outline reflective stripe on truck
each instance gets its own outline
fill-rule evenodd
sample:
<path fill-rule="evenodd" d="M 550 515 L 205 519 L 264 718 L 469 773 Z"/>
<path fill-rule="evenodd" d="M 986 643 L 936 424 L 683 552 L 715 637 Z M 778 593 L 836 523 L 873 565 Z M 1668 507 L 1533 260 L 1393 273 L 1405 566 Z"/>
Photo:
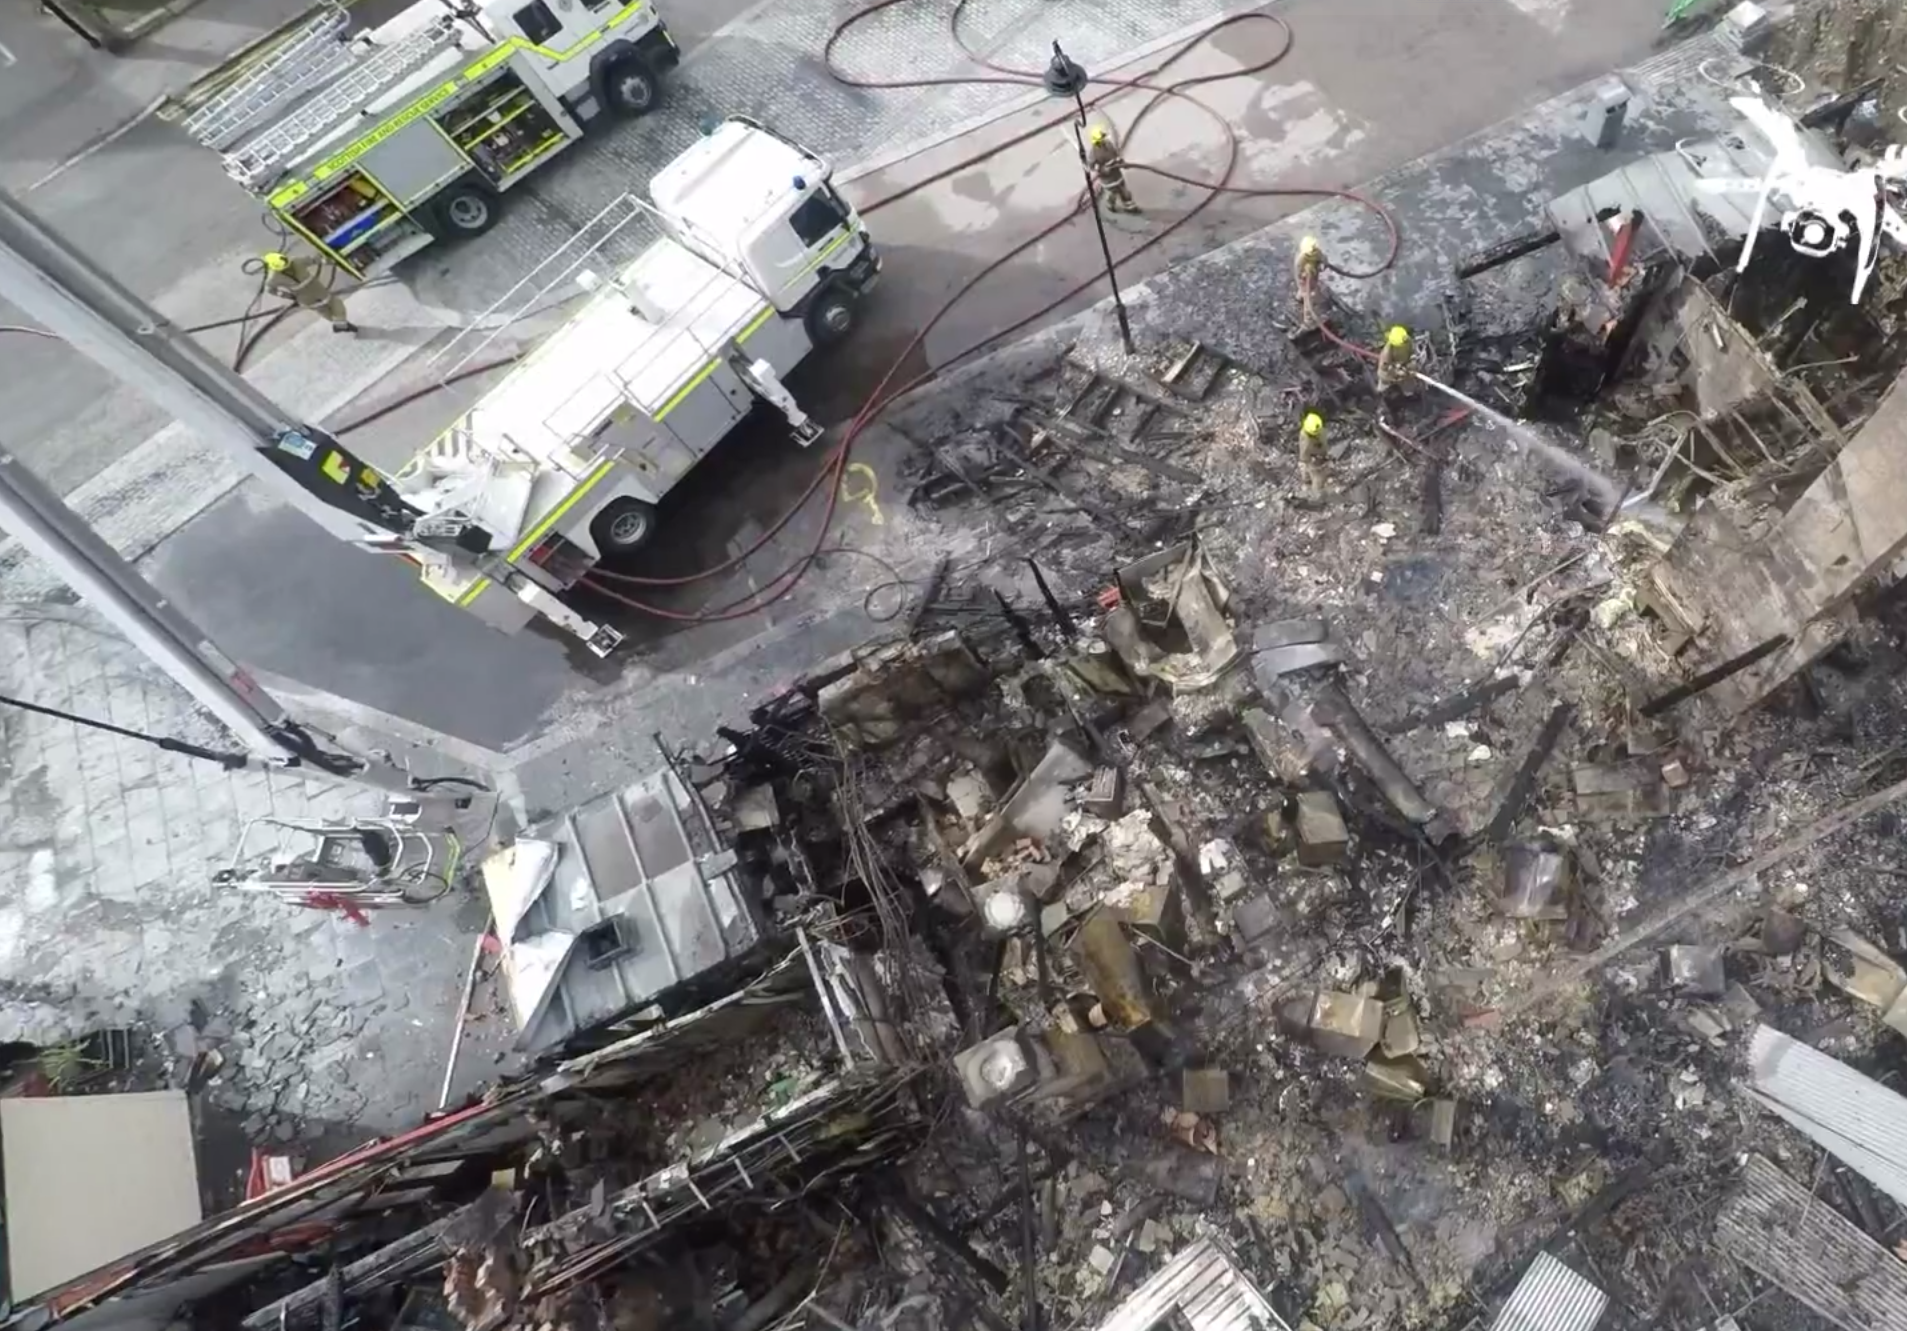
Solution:
<path fill-rule="evenodd" d="M 603 463 L 583 481 L 579 483 L 563 501 L 556 506 L 509 552 L 507 559 L 513 562 L 533 548 L 565 514 L 610 473 L 614 465 L 614 460 Z"/>
<path fill-rule="evenodd" d="M 289 182 L 267 197 L 270 207 L 280 210 L 308 192 L 313 181 L 322 182 L 399 129 L 438 106 L 463 87 L 476 82 L 519 51 L 531 52 L 558 64 L 594 48 L 608 31 L 637 16 L 649 0 L 634 0 L 565 51 L 555 51 L 538 45 L 521 36 L 512 36 L 462 70 L 458 78 L 431 90 L 414 102 L 393 113 L 370 132 L 325 159 L 310 172 L 310 177 Z"/>

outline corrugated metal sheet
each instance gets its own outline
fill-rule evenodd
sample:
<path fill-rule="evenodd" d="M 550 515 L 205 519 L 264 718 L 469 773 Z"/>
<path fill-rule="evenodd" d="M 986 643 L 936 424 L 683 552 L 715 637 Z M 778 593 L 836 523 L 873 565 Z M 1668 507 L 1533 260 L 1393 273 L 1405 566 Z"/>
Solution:
<path fill-rule="evenodd" d="M 1608 1295 L 1549 1253 L 1539 1253 L 1492 1325 L 1492 1331 L 1593 1331 L 1607 1307 Z"/>
<path fill-rule="evenodd" d="M 1229 1255 L 1216 1243 L 1206 1238 L 1191 1245 L 1170 1260 L 1100 1324 L 1098 1331 L 1151 1331 L 1171 1320 L 1175 1309 L 1192 1331 L 1291 1331 Z"/>
<path fill-rule="evenodd" d="M 1738 240 L 1746 235 L 1752 219 L 1754 194 L 1710 192 L 1698 182 L 1714 180 L 1761 179 L 1772 165 L 1772 153 L 1750 134 L 1689 143 L 1671 151 L 1651 155 L 1557 197 L 1546 208 L 1552 223 L 1577 253 L 1607 262 L 1609 231 L 1595 219 L 1603 210 L 1640 210 L 1644 219 L 1633 254 L 1645 259 L 1665 248 L 1686 261 L 1711 252 L 1710 231 Z"/>
<path fill-rule="evenodd" d="M 1759 1026 L 1750 1045 L 1750 1085 L 1755 1098 L 1860 1173 L 1902 1206 L 1907 1206 L 1907 1099 L 1838 1061 L 1771 1028 Z"/>
<path fill-rule="evenodd" d="M 1907 1326 L 1907 1266 L 1762 1156 L 1751 1156 L 1742 1171 L 1739 1190 L 1722 1208 L 1716 1219 L 1716 1242 L 1724 1250 L 1846 1331 L 1898 1331 Z"/>
<path fill-rule="evenodd" d="M 686 786 L 665 770 L 598 797 L 526 830 L 518 840 L 554 848 L 554 865 L 505 850 L 484 864 L 484 883 L 501 930 L 506 988 L 526 1048 L 540 1053 L 713 977 L 718 968 L 736 969 L 765 939 L 757 905 L 733 870 L 734 856 L 718 846 Z"/>

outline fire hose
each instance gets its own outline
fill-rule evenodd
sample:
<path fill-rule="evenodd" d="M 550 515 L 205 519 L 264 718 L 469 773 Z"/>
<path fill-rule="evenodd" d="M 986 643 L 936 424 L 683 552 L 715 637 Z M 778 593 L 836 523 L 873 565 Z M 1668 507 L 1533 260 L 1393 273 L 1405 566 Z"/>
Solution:
<path fill-rule="evenodd" d="M 756 614 L 786 597 L 827 550 L 842 481 L 856 440 L 889 404 L 980 350 L 1023 329 L 1098 284 L 1097 274 L 1022 318 L 989 334 L 938 365 L 894 386 L 901 369 L 943 319 L 984 280 L 1060 230 L 1092 204 L 1086 193 L 1073 209 L 999 256 L 962 283 L 915 333 L 846 426 L 822 467 L 782 515 L 740 553 L 695 573 L 669 577 L 648 577 L 596 569 L 582 582 L 591 590 L 630 608 L 665 620 L 687 623 L 723 622 Z M 1394 265 L 1402 240 L 1389 211 L 1356 191 L 1327 187 L 1233 185 L 1240 142 L 1227 119 L 1188 91 L 1203 84 L 1261 74 L 1284 60 L 1295 38 L 1287 21 L 1265 12 L 1226 17 L 1193 35 L 1153 68 L 1132 79 L 1105 77 L 1092 80 L 1108 89 L 1087 101 L 1091 108 L 1124 91 L 1151 92 L 1125 132 L 1128 142 L 1152 111 L 1169 97 L 1184 100 L 1208 115 L 1221 129 L 1228 153 L 1217 180 L 1199 180 L 1144 163 L 1128 162 L 1126 166 L 1207 191 L 1187 212 L 1114 261 L 1116 265 L 1136 258 L 1178 231 L 1223 194 L 1263 198 L 1344 199 L 1373 211 L 1385 225 L 1389 246 L 1382 262 L 1366 274 L 1336 270 L 1350 277 L 1374 277 Z M 809 549 L 742 597 L 698 613 L 671 610 L 609 587 L 674 588 L 732 573 L 765 548 L 804 510 L 824 483 L 828 488 L 820 524 Z M 838 23 L 824 47 L 823 61 L 831 77 L 856 90 L 900 90 L 985 84 L 1043 87 L 1040 73 L 998 65 L 971 49 L 960 31 L 960 20 L 969 0 L 957 0 L 949 15 L 949 34 L 964 55 L 990 74 L 880 80 L 858 78 L 839 69 L 834 50 L 853 28 L 904 0 L 876 0 Z M 1161 84 L 1152 82 L 1222 30 L 1247 23 L 1273 23 L 1283 38 L 1274 54 L 1248 67 Z M 1075 119 L 1070 111 L 861 207 L 867 215 Z"/>

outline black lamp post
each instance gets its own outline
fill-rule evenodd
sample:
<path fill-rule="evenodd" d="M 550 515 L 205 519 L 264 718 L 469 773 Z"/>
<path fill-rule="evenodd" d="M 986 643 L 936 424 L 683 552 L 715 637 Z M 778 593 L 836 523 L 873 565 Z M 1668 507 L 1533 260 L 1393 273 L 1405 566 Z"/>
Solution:
<path fill-rule="evenodd" d="M 1100 242 L 1124 348 L 1130 354 L 1134 348 L 1128 316 L 1118 285 L 1115 267 L 1101 210 L 1098 189 L 1087 154 L 1084 138 L 1087 114 L 1083 93 L 1090 80 L 1085 70 L 1064 53 L 1056 39 L 1053 44 L 1053 56 L 1043 75 L 1043 83 L 1048 94 L 1056 98 L 1073 100 L 1078 108 L 1078 117 L 1074 126 L 1075 137 Z"/>

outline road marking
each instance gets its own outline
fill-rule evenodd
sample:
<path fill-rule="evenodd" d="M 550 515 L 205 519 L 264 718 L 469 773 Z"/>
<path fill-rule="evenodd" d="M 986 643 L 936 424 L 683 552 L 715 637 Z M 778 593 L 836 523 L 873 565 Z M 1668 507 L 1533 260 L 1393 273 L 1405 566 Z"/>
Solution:
<path fill-rule="evenodd" d="M 842 501 L 852 504 L 864 504 L 870 513 L 873 525 L 884 526 L 884 517 L 877 500 L 879 486 L 878 475 L 868 463 L 855 462 L 848 465 L 841 483 L 839 496 Z M 865 489 L 850 489 L 849 480 L 858 477 L 865 477 Z"/>
<path fill-rule="evenodd" d="M 130 119 L 77 153 L 56 165 L 52 170 L 27 186 L 25 192 L 30 193 L 54 180 L 71 168 L 106 148 L 153 116 L 166 99 L 162 96 L 156 99 Z"/>

